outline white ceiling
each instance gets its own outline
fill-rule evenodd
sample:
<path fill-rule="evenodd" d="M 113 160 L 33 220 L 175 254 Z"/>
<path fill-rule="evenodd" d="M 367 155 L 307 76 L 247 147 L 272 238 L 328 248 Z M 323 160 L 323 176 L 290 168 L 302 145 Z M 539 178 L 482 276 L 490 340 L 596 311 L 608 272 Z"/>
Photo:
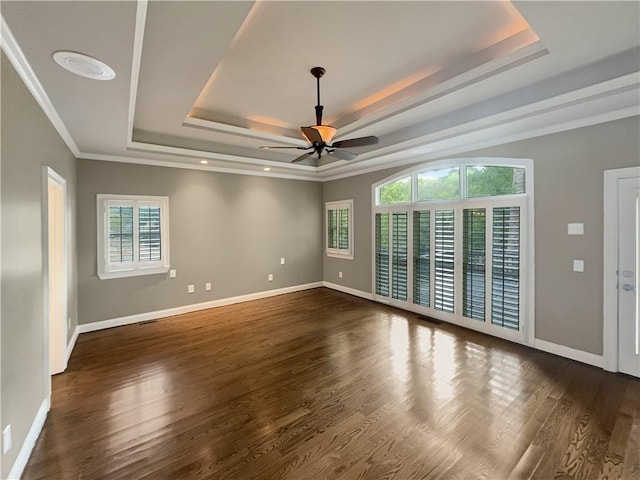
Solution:
<path fill-rule="evenodd" d="M 486 146 L 640 114 L 640 2 L 503 2 L 357 1 L 347 2 L 279 1 L 31 2 L 1 2 L 3 28 L 2 47 L 71 149 L 79 157 L 318 180 L 326 180 L 378 168 L 434 158 Z M 328 70 L 321 82 L 321 102 L 325 107 L 324 121 L 338 127 L 337 139 L 378 135 L 379 145 L 349 149 L 359 157 L 349 162 L 334 159 L 291 164 L 299 150 L 260 150 L 260 145 L 305 146 L 298 127 L 315 124 L 316 82 L 308 71 L 317 64 Z M 70 50 L 90 55 L 112 66 L 117 75 L 113 81 L 92 81 L 60 69 L 50 57 L 56 50 Z"/>

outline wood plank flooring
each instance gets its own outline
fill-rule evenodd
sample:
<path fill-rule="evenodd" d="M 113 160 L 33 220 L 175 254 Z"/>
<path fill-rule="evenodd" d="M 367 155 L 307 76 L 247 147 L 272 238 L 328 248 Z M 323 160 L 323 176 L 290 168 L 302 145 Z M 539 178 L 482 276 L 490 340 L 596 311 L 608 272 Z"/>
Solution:
<path fill-rule="evenodd" d="M 426 322 L 416 315 L 323 288 L 81 335 L 66 373 L 53 377 L 52 409 L 22 479 L 296 479 L 405 479 L 640 479 L 640 381 L 453 326 Z"/>

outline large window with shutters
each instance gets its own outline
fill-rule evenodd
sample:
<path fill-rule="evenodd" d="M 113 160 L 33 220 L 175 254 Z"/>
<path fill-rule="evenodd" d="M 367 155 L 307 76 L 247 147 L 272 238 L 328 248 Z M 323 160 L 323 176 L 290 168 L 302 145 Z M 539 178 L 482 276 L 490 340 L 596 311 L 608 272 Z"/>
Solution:
<path fill-rule="evenodd" d="M 98 240 L 98 276 L 102 279 L 164 273 L 169 270 L 168 197 L 160 197 L 98 194 L 97 198 Z"/>
<path fill-rule="evenodd" d="M 532 253 L 533 220 L 532 216 L 533 166 L 531 160 L 482 158 L 435 162 L 400 173 L 373 186 L 374 205 L 373 252 L 373 290 L 375 299 L 430 316 L 502 337 L 522 341 L 532 340 L 531 302 L 533 288 Z"/>
<path fill-rule="evenodd" d="M 326 202 L 326 254 L 330 256 L 353 259 L 353 200 Z"/>

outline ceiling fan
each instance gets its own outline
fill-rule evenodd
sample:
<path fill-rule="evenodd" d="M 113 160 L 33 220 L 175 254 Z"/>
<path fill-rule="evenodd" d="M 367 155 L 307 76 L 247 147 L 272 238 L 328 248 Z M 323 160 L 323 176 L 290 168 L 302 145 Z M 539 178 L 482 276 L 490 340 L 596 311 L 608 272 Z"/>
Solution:
<path fill-rule="evenodd" d="M 358 147 L 377 144 L 379 139 L 374 136 L 369 136 L 350 139 L 340 140 L 332 144 L 330 143 L 337 131 L 333 126 L 323 125 L 322 122 L 323 107 L 320 103 L 320 79 L 324 74 L 326 70 L 322 67 L 313 67 L 310 71 L 317 81 L 317 105 L 315 106 L 316 118 L 316 125 L 307 127 L 301 127 L 302 136 L 311 144 L 306 147 L 293 147 L 261 146 L 262 149 L 292 149 L 305 150 L 306 152 L 291 162 L 299 162 L 308 158 L 316 153 L 320 160 L 323 152 L 345 160 L 352 160 L 356 158 L 356 154 L 341 149 L 346 148 Z"/>

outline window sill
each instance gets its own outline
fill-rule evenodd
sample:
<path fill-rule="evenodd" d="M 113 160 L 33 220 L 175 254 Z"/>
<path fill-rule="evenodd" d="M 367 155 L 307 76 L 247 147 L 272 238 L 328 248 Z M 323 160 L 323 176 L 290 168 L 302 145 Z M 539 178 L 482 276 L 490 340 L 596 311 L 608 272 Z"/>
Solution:
<path fill-rule="evenodd" d="M 99 272 L 98 277 L 102 280 L 128 277 L 159 274 L 167 273 L 171 267 L 167 266 L 163 266 L 161 267 L 142 268 L 136 269 L 115 271 L 109 272 Z"/>
<path fill-rule="evenodd" d="M 329 257 L 345 259 L 351 260 L 354 258 L 353 254 L 339 253 L 330 252 L 326 252 L 326 255 Z"/>

